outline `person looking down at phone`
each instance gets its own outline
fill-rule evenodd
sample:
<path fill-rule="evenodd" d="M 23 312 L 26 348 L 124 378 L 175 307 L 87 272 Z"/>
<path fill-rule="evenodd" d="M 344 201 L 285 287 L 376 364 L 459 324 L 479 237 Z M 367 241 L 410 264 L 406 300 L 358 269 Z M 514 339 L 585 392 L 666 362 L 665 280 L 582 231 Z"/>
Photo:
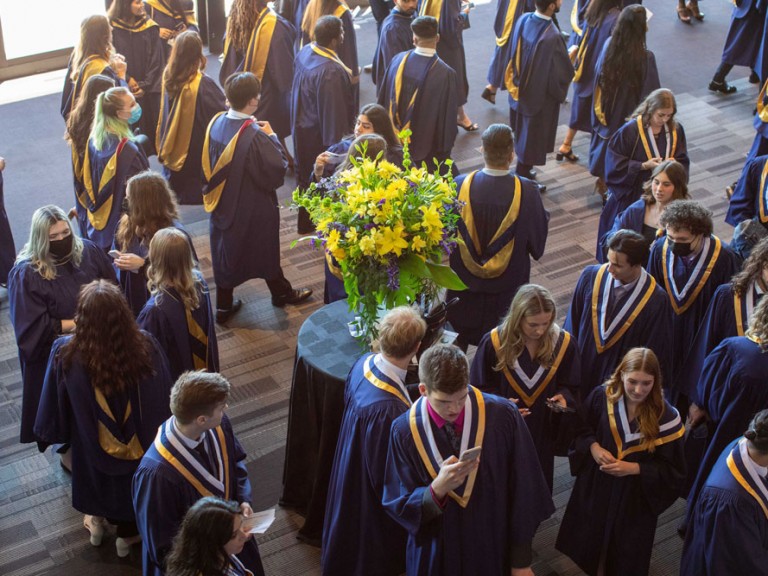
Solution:
<path fill-rule="evenodd" d="M 469 365 L 463 352 L 454 346 L 436 345 L 424 352 L 419 363 L 420 397 L 407 412 L 398 417 L 392 425 L 385 477 L 383 504 L 388 513 L 408 531 L 406 570 L 407 576 L 478 574 L 486 576 L 531 576 L 532 539 L 540 523 L 554 513 L 554 506 L 538 462 L 534 445 L 518 409 L 506 399 L 484 393 L 469 384 Z M 480 457 L 464 453 L 482 448 Z"/>
<path fill-rule="evenodd" d="M 553 487 L 555 443 L 560 425 L 565 432 L 567 421 L 558 413 L 572 410 L 577 397 L 581 370 L 576 341 L 570 334 L 555 323 L 556 305 L 550 292 L 542 286 L 528 284 L 520 287 L 501 325 L 488 332 L 481 341 L 471 366 L 470 382 L 482 391 L 507 398 L 518 406 L 534 442 L 540 463 L 551 492 Z"/>

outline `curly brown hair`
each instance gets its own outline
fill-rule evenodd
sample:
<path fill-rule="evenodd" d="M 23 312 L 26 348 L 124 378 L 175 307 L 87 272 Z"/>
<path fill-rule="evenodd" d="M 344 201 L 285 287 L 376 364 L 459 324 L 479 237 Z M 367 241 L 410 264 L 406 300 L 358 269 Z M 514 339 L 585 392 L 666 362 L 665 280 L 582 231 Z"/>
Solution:
<path fill-rule="evenodd" d="M 741 271 L 732 277 L 731 284 L 734 293 L 743 297 L 752 283 L 760 279 L 764 269 L 768 268 L 768 238 L 763 238 L 752 250 L 750 255 L 744 263 Z"/>
<path fill-rule="evenodd" d="M 165 178 L 161 174 L 148 170 L 135 175 L 127 181 L 127 190 L 129 211 L 121 217 L 116 234 L 116 242 L 121 251 L 129 250 L 129 246 L 134 239 L 138 238 L 143 245 L 148 247 L 153 236 L 160 229 L 173 226 L 174 221 L 178 219 L 178 207 L 176 197 Z"/>
<path fill-rule="evenodd" d="M 153 365 L 149 340 L 140 331 L 135 321 L 134 316 L 119 288 L 107 280 L 96 280 L 81 287 L 75 317 L 77 328 L 71 339 L 61 349 L 64 369 L 70 369 L 75 359 L 83 365 L 90 379 L 91 385 L 108 396 L 124 392 L 135 387 L 144 379 L 153 375 Z"/>
<path fill-rule="evenodd" d="M 174 99 L 185 84 L 191 81 L 197 73 L 204 69 L 207 61 L 203 53 L 203 43 L 197 32 L 191 30 L 187 30 L 176 37 L 169 59 L 163 74 L 163 86 L 169 98 Z"/>
<path fill-rule="evenodd" d="M 763 352 L 768 352 L 768 297 L 763 297 L 755 308 L 752 316 L 750 320 L 748 329 L 746 335 L 755 339 Z"/>
<path fill-rule="evenodd" d="M 226 32 L 226 36 L 231 46 L 239 53 L 243 53 L 247 50 L 253 30 L 260 12 L 266 5 L 264 0 L 234 0 L 227 21 Z"/>

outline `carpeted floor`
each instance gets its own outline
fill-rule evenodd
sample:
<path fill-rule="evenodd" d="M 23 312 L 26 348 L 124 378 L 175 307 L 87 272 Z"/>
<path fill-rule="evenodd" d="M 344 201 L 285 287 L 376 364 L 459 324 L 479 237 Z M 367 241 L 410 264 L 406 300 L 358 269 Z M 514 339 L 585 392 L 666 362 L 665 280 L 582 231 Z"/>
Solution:
<path fill-rule="evenodd" d="M 255 496 L 254 510 L 275 506 L 280 493 L 295 339 L 303 319 L 321 305 L 323 280 L 321 256 L 303 245 L 293 249 L 288 246 L 295 237 L 295 212 L 283 209 L 281 229 L 284 269 L 294 285 L 313 287 L 317 296 L 299 307 L 272 308 L 264 282 L 252 281 L 237 291 L 246 303 L 242 312 L 219 335 L 222 370 L 235 386 L 229 414 L 249 456 L 248 465 Z M 21 386 L 14 338 L 7 314 L 7 294 L 0 290 L 0 573 L 9 576 L 63 574 L 123 576 L 141 573 L 138 548 L 124 561 L 115 556 L 111 538 L 99 549 L 89 546 L 80 515 L 71 508 L 69 480 L 50 453 L 40 455 L 33 446 L 17 444 Z M 648 45 L 656 53 L 662 84 L 678 94 L 678 120 L 686 127 L 691 161 L 691 194 L 715 213 L 716 233 L 728 240 L 732 230 L 722 222 L 727 205 L 722 189 L 737 177 L 754 134 L 750 121 L 758 88 L 746 83 L 746 69 L 735 69 L 730 78 L 740 91 L 726 98 L 705 90 L 719 59 L 732 5 L 727 2 L 702 2 L 707 22 L 685 26 L 676 20 L 672 3 L 652 0 L 645 4 L 656 14 L 649 24 Z M 0 155 L 6 157 L 5 198 L 18 249 L 24 243 L 33 209 L 50 202 L 67 208 L 73 204 L 68 150 L 63 140 L 58 93 L 8 103 L 8 86 L 0 86 Z M 591 194 L 593 182 L 583 163 L 558 165 L 552 157 L 539 178 L 550 188 L 543 201 L 552 214 L 547 251 L 539 263 L 534 263 L 532 280 L 550 288 L 556 296 L 561 318 L 565 314 L 578 274 L 592 259 L 600 200 Z M 472 26 L 465 34 L 471 91 L 468 112 L 483 127 L 493 122 L 505 122 L 508 114 L 504 96 L 494 108 L 479 98 L 492 48 L 495 3 L 479 5 L 472 15 Z M 278 520 L 260 541 L 268 575 L 318 574 L 319 551 L 294 539 L 302 518 L 278 507 Z M 537 575 L 581 573 L 570 561 L 552 549 L 572 481 L 564 460 L 556 468 L 555 491 L 556 514 L 542 525 L 535 543 Z M 681 544 L 674 530 L 684 506 L 681 500 L 660 518 L 652 564 L 651 575 L 676 574 Z M 194 238 L 204 274 L 211 281 L 206 215 L 199 207 L 184 207 L 181 217 Z M 462 171 L 481 167 L 480 133 L 459 133 L 454 156 Z M 371 60 L 376 31 L 372 19 L 361 21 L 357 37 L 362 64 Z M 361 102 L 373 101 L 375 92 L 369 76 L 361 79 Z M 587 157 L 588 137 L 579 133 L 573 149 L 583 158 Z M 559 19 L 566 30 L 572 1 L 565 0 Z M 291 175 L 278 194 L 285 201 L 296 182 Z M 58 89 L 63 73 L 46 75 L 42 81 Z M 219 65 L 212 57 L 208 72 L 215 76 Z M 561 125 L 570 113 L 566 104 L 561 111 Z M 559 140 L 566 132 L 560 125 Z"/>

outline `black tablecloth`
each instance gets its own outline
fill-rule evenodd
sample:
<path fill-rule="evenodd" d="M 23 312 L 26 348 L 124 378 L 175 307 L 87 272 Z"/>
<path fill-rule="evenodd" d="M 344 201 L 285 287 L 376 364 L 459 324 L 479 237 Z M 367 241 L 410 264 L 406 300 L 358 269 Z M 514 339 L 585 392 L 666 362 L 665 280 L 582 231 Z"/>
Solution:
<path fill-rule="evenodd" d="M 297 536 L 305 541 L 319 546 L 321 540 L 328 485 L 344 408 L 344 385 L 348 374 L 354 363 L 364 353 L 358 342 L 350 336 L 347 324 L 354 318 L 348 310 L 347 300 L 341 300 L 319 309 L 306 320 L 299 331 L 291 391 L 281 505 L 293 507 L 305 516 L 305 523 Z"/>

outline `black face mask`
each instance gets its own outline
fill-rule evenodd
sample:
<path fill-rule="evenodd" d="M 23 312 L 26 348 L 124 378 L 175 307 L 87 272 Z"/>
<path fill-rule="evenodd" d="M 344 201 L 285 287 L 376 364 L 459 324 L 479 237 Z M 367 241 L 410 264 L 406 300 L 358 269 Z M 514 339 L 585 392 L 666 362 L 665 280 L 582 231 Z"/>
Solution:
<path fill-rule="evenodd" d="M 66 237 L 58 240 L 49 241 L 49 251 L 50 253 L 56 261 L 61 261 L 67 258 L 71 255 L 73 243 L 72 233 Z"/>
<path fill-rule="evenodd" d="M 691 243 L 674 242 L 670 241 L 671 246 L 671 250 L 673 254 L 679 257 L 684 257 L 689 256 L 692 252 Z"/>

